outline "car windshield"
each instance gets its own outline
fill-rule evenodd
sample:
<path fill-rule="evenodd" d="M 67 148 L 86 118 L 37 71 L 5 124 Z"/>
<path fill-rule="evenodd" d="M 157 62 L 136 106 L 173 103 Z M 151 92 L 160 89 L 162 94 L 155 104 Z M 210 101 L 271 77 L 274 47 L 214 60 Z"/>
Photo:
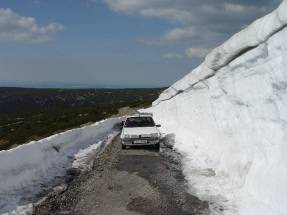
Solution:
<path fill-rule="evenodd" d="M 153 117 L 130 117 L 132 118 L 128 118 L 125 123 L 125 127 L 151 127 L 155 126 L 155 124 L 152 118 Z"/>

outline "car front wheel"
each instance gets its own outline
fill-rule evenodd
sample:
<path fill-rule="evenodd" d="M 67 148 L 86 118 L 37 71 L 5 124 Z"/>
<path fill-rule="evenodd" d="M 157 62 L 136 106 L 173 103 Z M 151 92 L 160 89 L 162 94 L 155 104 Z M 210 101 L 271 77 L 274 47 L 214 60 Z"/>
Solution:
<path fill-rule="evenodd" d="M 126 145 L 122 144 L 122 149 L 126 149 Z"/>

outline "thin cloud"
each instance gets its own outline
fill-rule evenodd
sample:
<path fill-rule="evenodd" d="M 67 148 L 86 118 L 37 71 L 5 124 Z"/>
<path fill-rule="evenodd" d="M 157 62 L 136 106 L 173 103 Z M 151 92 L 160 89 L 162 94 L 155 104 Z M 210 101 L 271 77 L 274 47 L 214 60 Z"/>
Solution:
<path fill-rule="evenodd" d="M 58 23 L 50 23 L 45 26 L 39 26 L 36 21 L 35 18 L 22 16 L 8 8 L 6 9 L 0 8 L 0 41 L 15 41 L 38 42 L 44 42 L 52 39 L 53 35 L 58 32 L 63 31 L 64 27 Z"/>
<path fill-rule="evenodd" d="M 154 18 L 154 17 L 166 20 L 172 25 L 169 30 L 156 39 L 155 38 L 149 39 L 142 39 L 146 44 L 151 45 L 173 44 L 178 45 L 179 43 L 186 44 L 188 43 L 195 47 L 199 47 L 203 48 L 216 46 L 238 31 L 247 24 L 264 15 L 278 6 L 281 0 L 262 0 L 259 2 L 255 0 L 246 1 L 244 0 L 235 0 L 231 1 L 221 0 L 216 1 L 212 0 L 193 1 L 187 0 L 181 0 L 177 1 L 171 0 L 102 0 L 114 11 L 128 15 L 137 15 L 149 18 Z"/>
<path fill-rule="evenodd" d="M 162 40 L 167 41 L 174 41 L 190 39 L 196 35 L 195 29 L 191 27 L 186 27 L 182 28 L 176 28 L 172 29 L 165 34 L 162 38 Z"/>
<path fill-rule="evenodd" d="M 188 48 L 186 51 L 186 55 L 190 58 L 202 58 L 206 56 L 210 51 L 212 49 L 204 48 Z"/>
<path fill-rule="evenodd" d="M 166 53 L 162 55 L 162 58 L 169 59 L 180 59 L 186 57 L 182 54 L 178 53 Z"/>

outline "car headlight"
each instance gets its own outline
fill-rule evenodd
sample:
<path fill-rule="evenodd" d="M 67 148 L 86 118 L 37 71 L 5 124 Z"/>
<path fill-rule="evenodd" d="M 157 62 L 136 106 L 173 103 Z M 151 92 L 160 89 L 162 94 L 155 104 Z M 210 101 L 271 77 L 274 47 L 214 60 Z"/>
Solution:
<path fill-rule="evenodd" d="M 159 133 L 152 133 L 151 136 L 153 138 L 158 138 L 160 136 Z"/>
<path fill-rule="evenodd" d="M 131 139 L 133 137 L 130 135 L 124 135 L 124 139 Z"/>

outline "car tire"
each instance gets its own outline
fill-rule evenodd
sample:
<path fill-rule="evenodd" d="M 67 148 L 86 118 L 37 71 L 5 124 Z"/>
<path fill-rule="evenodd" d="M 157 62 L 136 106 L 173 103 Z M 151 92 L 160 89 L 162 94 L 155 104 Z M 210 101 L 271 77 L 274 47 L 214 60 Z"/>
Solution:
<path fill-rule="evenodd" d="M 122 149 L 126 149 L 126 145 L 122 144 Z"/>
<path fill-rule="evenodd" d="M 158 150 L 160 149 L 160 143 L 158 143 L 154 145 L 154 147 L 157 151 Z"/>

